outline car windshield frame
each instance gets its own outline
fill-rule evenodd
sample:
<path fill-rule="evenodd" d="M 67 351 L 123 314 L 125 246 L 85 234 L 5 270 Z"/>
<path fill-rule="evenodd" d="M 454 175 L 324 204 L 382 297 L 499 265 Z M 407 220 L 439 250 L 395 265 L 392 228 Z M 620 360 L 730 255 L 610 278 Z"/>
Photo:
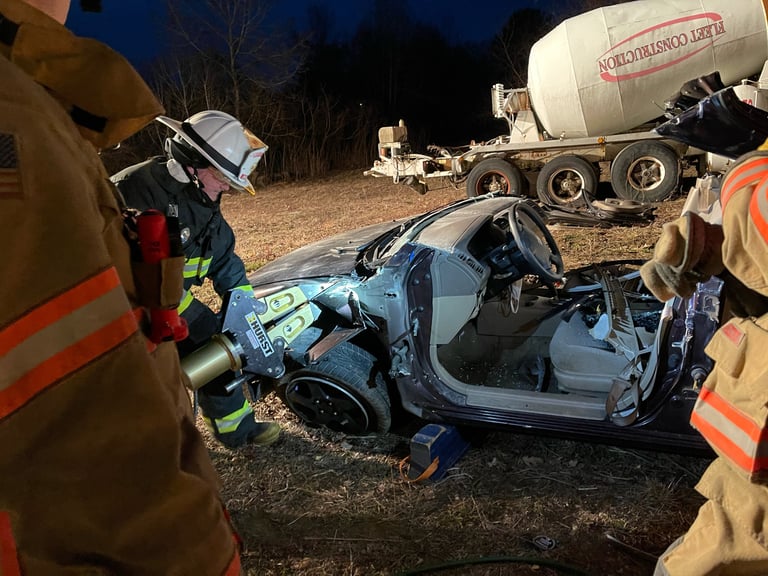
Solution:
<path fill-rule="evenodd" d="M 399 224 L 369 243 L 363 251 L 362 263 L 366 269 L 371 270 L 375 268 L 395 254 L 404 246 L 410 242 L 427 227 L 446 214 L 450 213 L 470 204 L 474 204 L 484 199 L 496 197 L 496 193 L 490 193 L 485 195 L 458 200 L 415 217 L 403 220 Z"/>

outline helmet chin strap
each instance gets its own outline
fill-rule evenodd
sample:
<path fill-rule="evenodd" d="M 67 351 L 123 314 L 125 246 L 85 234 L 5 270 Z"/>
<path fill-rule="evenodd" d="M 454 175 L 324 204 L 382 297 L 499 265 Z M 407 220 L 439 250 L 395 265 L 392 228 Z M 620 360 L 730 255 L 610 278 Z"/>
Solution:
<path fill-rule="evenodd" d="M 198 175 L 198 169 L 192 166 L 184 166 L 184 169 L 188 176 L 190 180 L 195 186 L 201 190 L 203 190 L 204 186 Z"/>
<path fill-rule="evenodd" d="M 205 185 L 198 175 L 198 168 L 191 166 L 184 166 L 184 169 L 188 176 L 191 183 L 195 185 L 198 189 L 202 198 L 202 202 L 207 205 L 214 206 L 218 204 L 218 200 L 213 200 L 208 194 L 205 189 Z M 221 195 L 219 195 L 220 200 Z"/>
<path fill-rule="evenodd" d="M 204 181 L 199 177 L 199 170 L 210 167 L 209 163 L 201 157 L 195 158 L 196 151 L 192 150 L 192 155 L 187 154 L 182 146 L 177 144 L 170 139 L 166 139 L 165 148 L 166 156 L 168 157 L 167 166 L 170 174 L 178 181 L 191 183 L 200 191 L 200 196 L 199 201 L 206 205 L 214 205 L 218 202 L 212 199 L 208 194 L 205 189 Z"/>

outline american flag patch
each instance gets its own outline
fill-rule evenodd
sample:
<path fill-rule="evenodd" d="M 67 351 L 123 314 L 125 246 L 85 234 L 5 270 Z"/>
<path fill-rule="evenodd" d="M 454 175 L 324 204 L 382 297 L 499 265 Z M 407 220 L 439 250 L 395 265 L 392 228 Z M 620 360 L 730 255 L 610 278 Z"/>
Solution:
<path fill-rule="evenodd" d="M 18 168 L 18 157 L 16 143 L 16 139 L 14 135 L 5 133 L 0 133 L 0 197 L 15 196 L 19 196 L 21 192 L 21 180 Z"/>

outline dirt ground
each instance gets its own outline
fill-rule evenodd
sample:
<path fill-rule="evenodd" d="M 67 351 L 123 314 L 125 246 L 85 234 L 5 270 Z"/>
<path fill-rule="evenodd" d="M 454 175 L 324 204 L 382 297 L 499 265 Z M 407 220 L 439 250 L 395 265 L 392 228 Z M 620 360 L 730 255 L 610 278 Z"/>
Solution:
<path fill-rule="evenodd" d="M 305 427 L 272 394 L 255 405 L 259 418 L 279 421 L 284 428 L 280 441 L 269 448 L 224 449 L 207 437 L 209 449 L 224 483 L 223 496 L 244 541 L 243 563 L 248 576 L 292 575 L 347 576 L 398 574 L 539 575 L 645 576 L 652 573 L 655 557 L 691 523 L 703 499 L 692 489 L 708 461 L 694 457 L 630 450 L 527 435 L 493 432 L 482 435 L 441 481 L 408 483 L 399 470 L 413 430 L 374 437 L 352 437 Z M 273 185 L 259 190 L 257 197 L 234 196 L 225 198 L 222 209 L 237 233 L 238 252 L 250 270 L 297 247 L 348 228 L 414 214 L 464 196 L 464 191 L 447 185 L 422 195 L 388 180 L 364 177 L 360 170 L 309 183 Z M 643 227 L 599 229 L 554 226 L 552 230 L 569 268 L 601 258 L 649 258 L 662 223 L 679 215 L 682 198 L 659 204 L 655 223 Z M 541 550 L 541 542 L 550 542 L 551 549 Z M 210 299 L 210 291 L 202 290 L 200 297 Z"/>

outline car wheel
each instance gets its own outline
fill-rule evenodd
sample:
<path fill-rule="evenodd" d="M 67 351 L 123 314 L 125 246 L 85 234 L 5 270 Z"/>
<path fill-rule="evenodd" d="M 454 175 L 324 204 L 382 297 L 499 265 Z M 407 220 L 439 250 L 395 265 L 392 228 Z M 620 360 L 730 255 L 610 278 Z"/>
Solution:
<path fill-rule="evenodd" d="M 543 166 L 536 181 L 537 196 L 542 203 L 550 205 L 569 205 L 585 194 L 592 199 L 597 191 L 598 176 L 594 166 L 583 158 L 573 155 L 568 155 L 555 158 Z"/>
<path fill-rule="evenodd" d="M 621 199 L 638 201 L 644 203 L 659 202 L 669 197 L 676 188 L 679 180 L 680 172 L 679 160 L 676 153 L 670 147 L 658 142 L 636 142 L 621 150 L 611 164 L 611 184 L 617 197 Z"/>
<path fill-rule="evenodd" d="M 386 433 L 391 425 L 391 406 L 383 374 L 375 367 L 375 358 L 364 350 L 348 342 L 344 342 L 331 350 L 316 363 L 296 371 L 283 378 L 286 383 L 281 394 L 287 407 L 309 425 L 326 427 L 334 431 L 352 434 Z"/>
<path fill-rule="evenodd" d="M 517 196 L 524 196 L 525 192 L 522 173 L 517 167 L 500 158 L 491 158 L 482 161 L 472 168 L 467 178 L 466 187 L 467 197 L 471 198 L 493 192 L 504 195 Z"/>

